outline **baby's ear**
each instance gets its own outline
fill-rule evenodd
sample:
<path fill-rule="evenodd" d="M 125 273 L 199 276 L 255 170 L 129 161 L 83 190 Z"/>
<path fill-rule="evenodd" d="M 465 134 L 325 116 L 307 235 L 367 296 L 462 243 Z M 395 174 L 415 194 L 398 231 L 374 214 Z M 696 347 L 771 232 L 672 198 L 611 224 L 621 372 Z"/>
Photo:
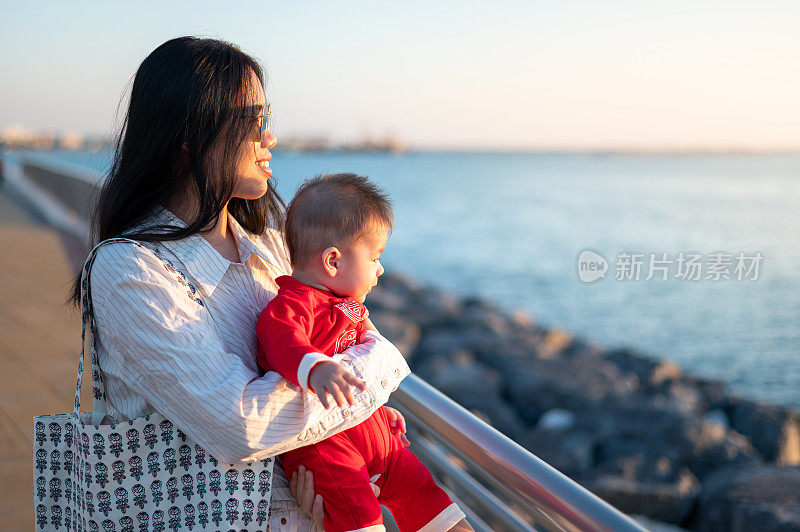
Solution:
<path fill-rule="evenodd" d="M 341 258 L 341 252 L 335 247 L 327 247 L 322 253 L 322 264 L 325 271 L 331 278 L 335 277 L 338 272 L 339 261 Z"/>

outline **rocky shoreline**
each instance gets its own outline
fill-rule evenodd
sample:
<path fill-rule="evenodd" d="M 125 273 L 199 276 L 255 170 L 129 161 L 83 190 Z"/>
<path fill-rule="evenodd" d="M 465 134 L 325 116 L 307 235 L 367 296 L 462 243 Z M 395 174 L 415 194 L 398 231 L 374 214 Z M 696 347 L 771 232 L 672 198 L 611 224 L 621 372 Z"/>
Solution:
<path fill-rule="evenodd" d="M 415 373 L 553 466 L 626 513 L 640 515 L 693 530 L 730 532 L 758 529 L 762 532 L 800 530 L 800 412 L 730 395 L 722 382 L 685 375 L 675 364 L 625 349 L 605 349 L 560 330 L 543 328 L 525 314 L 506 314 L 489 302 L 475 297 L 462 299 L 393 274 L 385 274 L 366 302 L 375 325 L 402 350 Z"/>

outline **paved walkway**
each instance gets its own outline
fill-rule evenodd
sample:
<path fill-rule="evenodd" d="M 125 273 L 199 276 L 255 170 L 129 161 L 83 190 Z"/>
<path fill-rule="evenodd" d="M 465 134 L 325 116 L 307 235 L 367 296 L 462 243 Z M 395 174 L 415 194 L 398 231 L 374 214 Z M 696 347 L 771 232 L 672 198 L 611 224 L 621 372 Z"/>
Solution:
<path fill-rule="evenodd" d="M 57 232 L 43 226 L 19 205 L 4 186 L 0 184 L 0 530 L 33 530 L 32 452 L 33 416 L 48 413 L 64 413 L 71 410 L 76 376 L 80 320 L 77 312 L 65 307 L 64 302 L 72 276 L 72 270 Z M 84 409 L 91 409 L 90 393 L 83 392 Z"/>

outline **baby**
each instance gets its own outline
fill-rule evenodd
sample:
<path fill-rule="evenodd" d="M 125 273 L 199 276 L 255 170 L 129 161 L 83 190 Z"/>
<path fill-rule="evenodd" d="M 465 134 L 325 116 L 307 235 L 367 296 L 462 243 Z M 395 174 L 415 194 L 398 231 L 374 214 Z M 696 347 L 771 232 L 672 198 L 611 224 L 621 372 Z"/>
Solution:
<path fill-rule="evenodd" d="M 276 278 L 280 291 L 258 318 L 259 364 L 265 370 L 276 371 L 292 383 L 317 394 L 321 402 L 328 408 L 330 394 L 339 406 L 353 402 L 350 385 L 363 389 L 363 383 L 330 357 L 377 333 L 368 318 L 363 302 L 384 271 L 379 260 L 393 226 L 393 216 L 388 198 L 364 177 L 353 174 L 333 174 L 311 179 L 301 186 L 287 209 L 286 238 L 294 274 Z M 315 444 L 282 454 L 283 466 L 289 478 L 301 464 L 314 473 L 315 488 L 325 501 L 325 532 L 383 530 L 380 503 L 390 509 L 401 531 L 423 530 L 444 531 L 458 524 L 471 531 L 462 511 L 434 481 L 429 472 L 405 446 L 396 429 L 391 429 L 387 410 L 380 408 L 364 422 Z M 381 494 L 376 498 L 370 485 L 372 478 L 378 486 Z"/>

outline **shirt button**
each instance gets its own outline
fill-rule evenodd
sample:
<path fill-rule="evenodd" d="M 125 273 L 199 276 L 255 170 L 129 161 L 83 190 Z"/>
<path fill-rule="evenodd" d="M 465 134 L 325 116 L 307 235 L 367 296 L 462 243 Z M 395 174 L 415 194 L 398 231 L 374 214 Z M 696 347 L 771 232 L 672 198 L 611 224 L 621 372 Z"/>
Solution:
<path fill-rule="evenodd" d="M 397 377 L 399 378 L 401 376 L 401 372 L 399 368 L 396 368 L 394 372 Z"/>
<path fill-rule="evenodd" d="M 388 386 L 388 381 L 384 379 L 384 380 L 381 381 L 381 385 L 385 390 Z"/>

